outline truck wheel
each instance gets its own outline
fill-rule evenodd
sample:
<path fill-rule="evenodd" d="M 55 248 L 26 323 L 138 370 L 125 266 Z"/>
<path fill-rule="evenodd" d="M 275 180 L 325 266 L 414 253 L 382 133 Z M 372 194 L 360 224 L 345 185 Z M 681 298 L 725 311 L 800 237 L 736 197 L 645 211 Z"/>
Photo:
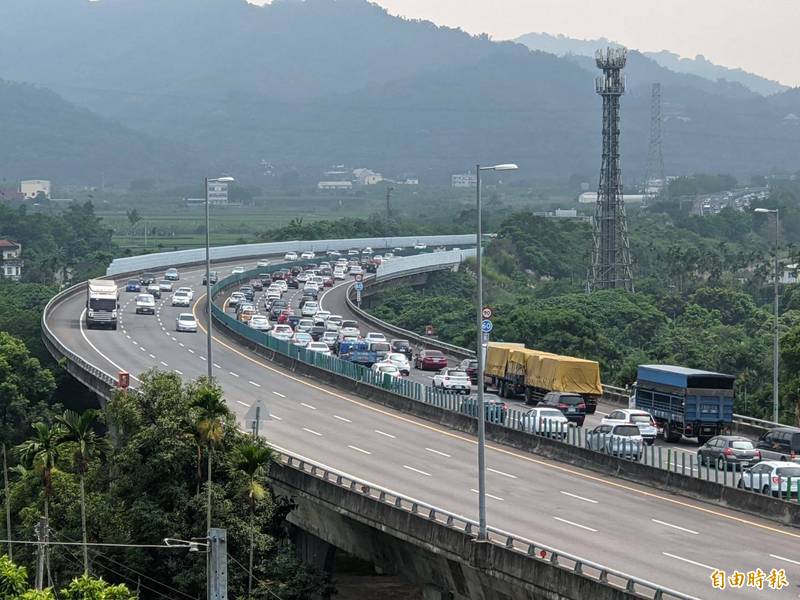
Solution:
<path fill-rule="evenodd" d="M 675 431 L 669 424 L 665 430 L 666 441 L 672 443 L 676 443 L 680 441 L 681 437 L 681 433 Z"/>

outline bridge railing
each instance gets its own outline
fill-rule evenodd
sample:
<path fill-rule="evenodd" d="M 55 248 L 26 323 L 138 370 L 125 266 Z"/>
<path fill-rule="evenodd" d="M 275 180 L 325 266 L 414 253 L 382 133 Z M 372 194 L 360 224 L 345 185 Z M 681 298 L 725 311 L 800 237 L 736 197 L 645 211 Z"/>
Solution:
<path fill-rule="evenodd" d="M 487 527 L 488 542 L 516 552 L 536 561 L 545 562 L 578 575 L 589 577 L 609 586 L 657 600 L 671 599 L 680 600 L 698 600 L 694 597 L 572 554 L 550 545 L 541 543 L 494 527 Z M 360 479 L 302 457 L 297 456 L 273 446 L 276 453 L 276 459 L 281 465 L 298 470 L 329 483 L 368 497 L 374 501 L 391 505 L 395 508 L 460 531 L 474 539 L 478 537 L 479 525 L 477 521 Z"/>
<path fill-rule="evenodd" d="M 726 487 L 738 487 L 741 481 L 735 465 L 701 463 L 696 453 L 642 443 L 639 447 L 622 446 L 610 438 L 596 436 L 582 427 L 551 427 L 550 421 L 537 425 L 531 422 L 526 410 L 492 407 L 486 407 L 486 422 L 491 425 L 518 431 L 536 438 L 548 438 L 550 444 L 570 446 L 609 456 L 616 460 L 635 462 L 648 467 L 714 483 Z M 408 399 L 471 418 L 477 419 L 477 400 L 473 397 L 461 397 L 449 391 L 402 378 L 396 378 L 376 372 L 364 366 L 332 356 L 323 355 L 275 338 L 266 332 L 253 329 L 225 312 L 217 303 L 212 303 L 212 317 L 224 327 L 269 352 L 278 353 L 311 366 Z M 256 269 L 242 273 L 230 275 L 212 287 L 212 297 L 216 298 L 222 292 L 254 277 L 263 269 Z M 784 493 L 778 494 L 780 502 L 800 502 L 800 490 L 789 485 Z M 758 486 L 753 485 L 754 493 L 771 495 L 773 490 L 764 488 L 759 480 Z M 613 388 L 612 393 L 625 393 L 622 388 Z M 276 266 L 266 267 L 267 271 L 276 270 Z"/>

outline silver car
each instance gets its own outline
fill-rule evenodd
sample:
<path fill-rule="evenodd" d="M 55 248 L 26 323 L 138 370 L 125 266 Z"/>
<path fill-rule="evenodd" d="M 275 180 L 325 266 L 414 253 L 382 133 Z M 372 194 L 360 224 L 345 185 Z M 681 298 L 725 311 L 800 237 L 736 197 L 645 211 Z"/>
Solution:
<path fill-rule="evenodd" d="M 193 314 L 189 313 L 182 313 L 178 315 L 176 322 L 176 331 L 183 332 L 196 332 L 198 328 L 197 322 Z"/>
<path fill-rule="evenodd" d="M 605 425 L 601 424 L 591 431 L 586 433 L 587 448 L 601 452 L 638 461 L 643 453 L 644 440 L 637 426 L 632 424 Z"/>
<path fill-rule="evenodd" d="M 786 495 L 791 480 L 791 494 L 796 496 L 800 487 L 800 464 L 786 461 L 763 461 L 750 468 L 744 470 L 737 486 L 740 488 L 758 491 L 765 494 L 780 495 Z"/>

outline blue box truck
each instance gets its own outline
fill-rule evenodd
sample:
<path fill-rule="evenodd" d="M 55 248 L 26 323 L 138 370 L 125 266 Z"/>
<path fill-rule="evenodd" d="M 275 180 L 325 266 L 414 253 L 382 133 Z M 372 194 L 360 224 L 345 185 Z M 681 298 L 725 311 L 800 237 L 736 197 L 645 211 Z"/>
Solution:
<path fill-rule="evenodd" d="M 633 398 L 635 408 L 651 412 L 666 441 L 677 442 L 682 436 L 696 438 L 702 445 L 711 438 L 728 430 L 733 419 L 735 377 L 730 375 L 669 365 L 639 365 Z"/>

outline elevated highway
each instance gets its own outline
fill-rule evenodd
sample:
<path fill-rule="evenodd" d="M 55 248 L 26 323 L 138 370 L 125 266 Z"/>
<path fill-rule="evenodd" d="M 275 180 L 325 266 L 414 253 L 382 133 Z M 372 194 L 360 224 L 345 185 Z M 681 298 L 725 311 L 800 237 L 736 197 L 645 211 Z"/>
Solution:
<path fill-rule="evenodd" d="M 489 521 L 495 528 L 518 535 L 698 598 L 755 597 L 749 589 L 714 590 L 709 583 L 712 569 L 739 572 L 785 568 L 792 586 L 769 594 L 779 597 L 798 597 L 800 533 L 791 527 L 605 476 L 492 443 L 487 448 Z M 317 380 L 292 373 L 253 353 L 219 332 L 214 337 L 214 369 L 233 413 L 242 418 L 258 397 L 267 402 L 273 417 L 263 432 L 274 445 L 374 485 L 458 515 L 476 514 L 475 438 L 369 402 L 356 395 L 323 386 Z M 156 316 L 134 315 L 133 294 L 123 294 L 121 328 L 117 331 L 85 330 L 81 324 L 84 297 L 69 294 L 47 311 L 46 324 L 53 338 L 77 357 L 109 374 L 124 370 L 135 376 L 150 368 L 169 369 L 188 379 L 205 374 L 205 338 L 200 334 L 179 334 L 174 331 L 174 318 L 182 309 L 170 308 L 167 295 L 158 303 Z M 181 273 L 181 283 L 201 291 L 202 270 L 192 268 Z M 237 259 L 229 264 L 214 267 L 226 275 L 234 264 L 255 264 Z M 202 313 L 202 297 L 192 309 Z"/>

